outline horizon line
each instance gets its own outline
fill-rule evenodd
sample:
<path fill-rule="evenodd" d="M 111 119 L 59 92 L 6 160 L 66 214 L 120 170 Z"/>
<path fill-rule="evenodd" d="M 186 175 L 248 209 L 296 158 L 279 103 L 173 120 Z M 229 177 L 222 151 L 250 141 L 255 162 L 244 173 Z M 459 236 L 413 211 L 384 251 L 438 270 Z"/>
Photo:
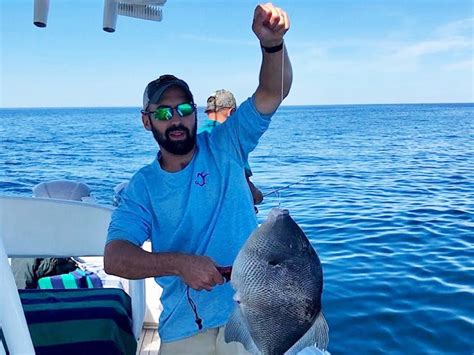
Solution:
<path fill-rule="evenodd" d="M 307 104 L 285 105 L 280 105 L 279 108 L 292 107 L 314 107 L 337 106 L 373 106 L 380 105 L 378 106 L 389 105 L 457 105 L 470 105 L 474 104 L 474 101 L 470 102 L 416 102 L 382 103 L 347 103 L 325 104 Z M 25 109 L 110 109 L 119 108 L 121 109 L 126 108 L 137 109 L 141 109 L 141 106 L 37 106 L 35 107 L 21 106 L 19 107 L 0 107 L 0 110 Z M 196 107 L 204 109 L 206 106 L 198 106 Z"/>

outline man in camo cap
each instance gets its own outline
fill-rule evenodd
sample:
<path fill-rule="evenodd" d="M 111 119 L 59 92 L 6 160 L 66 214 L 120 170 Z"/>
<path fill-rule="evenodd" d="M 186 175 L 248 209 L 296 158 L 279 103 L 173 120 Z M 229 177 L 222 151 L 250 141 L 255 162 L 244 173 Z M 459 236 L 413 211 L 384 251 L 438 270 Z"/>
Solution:
<path fill-rule="evenodd" d="M 205 112 L 209 118 L 198 128 L 198 133 L 205 131 L 210 133 L 215 126 L 222 123 L 235 111 L 237 107 L 235 97 L 229 90 L 221 89 L 211 94 L 207 100 L 207 106 Z"/>
<path fill-rule="evenodd" d="M 205 132 L 211 133 L 214 128 L 227 120 L 237 108 L 235 97 L 230 91 L 224 89 L 220 89 L 210 95 L 207 101 L 207 106 L 205 112 L 208 117 L 201 125 L 198 130 L 198 133 Z M 245 174 L 253 199 L 255 205 L 261 203 L 263 199 L 263 193 L 250 181 L 250 177 L 253 175 L 247 160 L 245 167 Z M 256 207 L 256 211 L 258 211 Z"/>

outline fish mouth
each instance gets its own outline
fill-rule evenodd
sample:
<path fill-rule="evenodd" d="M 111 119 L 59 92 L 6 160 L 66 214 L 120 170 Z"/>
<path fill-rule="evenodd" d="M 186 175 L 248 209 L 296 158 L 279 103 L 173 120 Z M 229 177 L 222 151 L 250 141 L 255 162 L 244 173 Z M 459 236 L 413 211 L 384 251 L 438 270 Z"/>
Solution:
<path fill-rule="evenodd" d="M 278 217 L 289 216 L 289 212 L 287 209 L 273 208 L 269 213 L 267 218 L 267 222 L 268 221 L 276 220 Z"/>

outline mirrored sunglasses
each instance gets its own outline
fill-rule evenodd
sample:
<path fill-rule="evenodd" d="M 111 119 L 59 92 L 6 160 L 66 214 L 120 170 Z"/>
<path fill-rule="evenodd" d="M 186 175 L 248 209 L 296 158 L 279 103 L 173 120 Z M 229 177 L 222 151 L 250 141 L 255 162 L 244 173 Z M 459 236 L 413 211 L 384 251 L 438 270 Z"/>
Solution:
<path fill-rule="evenodd" d="M 196 105 L 192 103 L 182 103 L 174 107 L 164 105 L 158 106 L 154 112 L 142 110 L 141 113 L 150 115 L 153 119 L 161 121 L 167 121 L 172 119 L 174 110 L 176 110 L 179 117 L 183 117 L 191 115 L 196 109 Z"/>

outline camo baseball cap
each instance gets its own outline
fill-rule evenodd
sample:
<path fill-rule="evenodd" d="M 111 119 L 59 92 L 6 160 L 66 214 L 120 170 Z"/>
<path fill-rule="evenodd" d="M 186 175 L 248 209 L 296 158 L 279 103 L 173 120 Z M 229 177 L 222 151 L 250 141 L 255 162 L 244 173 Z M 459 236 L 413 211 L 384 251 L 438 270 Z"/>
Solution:
<path fill-rule="evenodd" d="M 176 86 L 182 89 L 186 94 L 188 100 L 192 103 L 194 103 L 193 95 L 192 94 L 187 83 L 184 81 L 174 76 L 174 75 L 167 74 L 161 76 L 157 79 L 148 83 L 145 89 L 143 97 L 143 109 L 146 110 L 150 104 L 154 104 L 158 103 L 161 97 L 166 90 L 172 86 Z"/>
<path fill-rule="evenodd" d="M 231 108 L 236 109 L 236 101 L 234 96 L 229 90 L 221 89 L 211 94 L 207 100 L 207 106 L 205 112 L 216 111 L 223 108 Z"/>

